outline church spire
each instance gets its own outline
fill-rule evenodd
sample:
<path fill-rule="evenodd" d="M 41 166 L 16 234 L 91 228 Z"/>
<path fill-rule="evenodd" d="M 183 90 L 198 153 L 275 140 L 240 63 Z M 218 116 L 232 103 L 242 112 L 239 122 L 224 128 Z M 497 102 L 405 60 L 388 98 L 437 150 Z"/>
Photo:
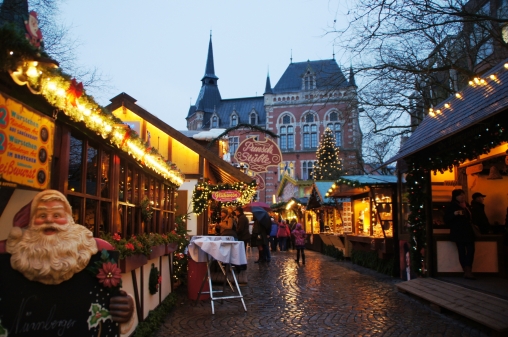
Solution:
<path fill-rule="evenodd" d="M 202 81 L 208 78 L 211 79 L 217 79 L 219 78 L 215 75 L 214 66 L 213 52 L 212 41 L 212 34 L 210 30 L 210 36 L 208 52 L 204 78 L 203 76 Z"/>
<path fill-rule="evenodd" d="M 352 65 L 350 65 L 349 83 L 350 86 L 356 86 Z"/>
<path fill-rule="evenodd" d="M 268 71 L 267 76 L 265 90 L 264 94 L 273 94 L 273 92 L 271 86 L 269 73 Z"/>

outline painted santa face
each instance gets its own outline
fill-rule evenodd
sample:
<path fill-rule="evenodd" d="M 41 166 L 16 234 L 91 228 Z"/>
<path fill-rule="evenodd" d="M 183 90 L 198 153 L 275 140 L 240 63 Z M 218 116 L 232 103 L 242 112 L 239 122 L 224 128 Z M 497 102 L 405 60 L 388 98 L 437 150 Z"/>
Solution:
<path fill-rule="evenodd" d="M 69 224 L 67 214 L 66 214 L 63 202 L 56 200 L 51 200 L 53 201 L 40 202 L 36 209 L 36 213 L 34 219 L 33 226 L 47 225 L 56 225 L 63 226 Z M 55 230 L 51 228 L 44 229 L 44 235 L 51 235 L 55 234 Z"/>
<path fill-rule="evenodd" d="M 36 17 L 33 15 L 29 15 L 28 21 L 28 25 L 30 32 L 32 36 L 37 37 L 38 35 L 37 33 L 39 29 L 38 25 L 38 21 Z"/>

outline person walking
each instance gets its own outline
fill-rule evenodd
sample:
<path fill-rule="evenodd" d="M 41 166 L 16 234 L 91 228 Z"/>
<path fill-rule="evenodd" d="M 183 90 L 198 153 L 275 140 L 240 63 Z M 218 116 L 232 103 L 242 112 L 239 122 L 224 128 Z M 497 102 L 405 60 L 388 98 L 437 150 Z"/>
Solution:
<path fill-rule="evenodd" d="M 277 241 L 278 223 L 273 219 L 275 218 L 271 217 L 271 223 L 272 221 L 270 236 L 270 247 L 272 252 L 276 252 L 277 250 L 277 245 L 278 239 Z"/>
<path fill-rule="evenodd" d="M 291 233 L 295 240 L 295 245 L 297 253 L 296 262 L 299 263 L 300 258 L 300 254 L 301 256 L 303 265 L 305 265 L 305 244 L 306 234 L 302 227 L 301 223 L 296 223 L 295 228 Z"/>
<path fill-rule="evenodd" d="M 264 247 L 268 247 L 268 239 L 269 235 L 266 232 L 265 228 L 261 225 L 256 218 L 254 221 L 251 238 L 251 247 L 258 247 L 258 259 L 255 263 L 267 262 L 266 253 L 264 250 Z"/>
<path fill-rule="evenodd" d="M 249 221 L 244 212 L 243 208 L 239 205 L 234 211 L 236 215 L 237 219 L 237 224 L 236 229 L 238 240 L 244 242 L 244 247 L 246 252 L 247 245 L 250 241 L 251 237 L 249 230 Z"/>
<path fill-rule="evenodd" d="M 277 234 L 277 238 L 279 242 L 279 247 L 280 251 L 287 251 L 287 240 L 290 235 L 289 227 L 288 226 L 284 220 L 281 220 L 280 224 L 279 225 Z"/>
<path fill-rule="evenodd" d="M 460 263 L 464 272 L 464 278 L 469 279 L 475 279 L 472 269 L 475 251 L 475 236 L 472 225 L 472 217 L 470 207 L 466 202 L 466 197 L 465 192 L 461 189 L 452 190 L 452 199 L 445 211 L 444 218 L 445 224 L 450 227 L 450 240 L 456 243 Z"/>

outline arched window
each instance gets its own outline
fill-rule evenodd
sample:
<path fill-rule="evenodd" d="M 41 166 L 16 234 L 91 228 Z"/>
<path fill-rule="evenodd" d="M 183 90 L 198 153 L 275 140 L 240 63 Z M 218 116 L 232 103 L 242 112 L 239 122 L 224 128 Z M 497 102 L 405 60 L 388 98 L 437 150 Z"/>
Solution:
<path fill-rule="evenodd" d="M 238 125 L 238 118 L 236 114 L 233 114 L 231 117 L 231 126 L 233 127 Z"/>
<path fill-rule="evenodd" d="M 338 121 L 338 114 L 337 112 L 334 112 L 330 113 L 330 121 Z"/>
<path fill-rule="evenodd" d="M 279 146 L 282 151 L 289 151 L 294 150 L 294 126 L 289 124 L 291 124 L 291 119 L 290 115 L 285 114 L 282 118 L 282 125 L 279 130 Z"/>
<path fill-rule="evenodd" d="M 342 141 L 341 124 L 339 123 L 330 123 L 326 126 L 332 130 L 335 136 L 335 142 L 338 147 L 342 146 Z"/>
<path fill-rule="evenodd" d="M 217 116 L 213 116 L 212 119 L 211 128 L 217 128 L 218 126 L 218 120 Z"/>
<path fill-rule="evenodd" d="M 315 118 L 314 114 L 310 113 L 308 113 L 305 117 L 305 123 L 307 123 L 303 125 L 303 148 L 306 149 L 313 149 L 317 148 L 318 144 L 317 124 L 312 124 L 315 122 Z"/>

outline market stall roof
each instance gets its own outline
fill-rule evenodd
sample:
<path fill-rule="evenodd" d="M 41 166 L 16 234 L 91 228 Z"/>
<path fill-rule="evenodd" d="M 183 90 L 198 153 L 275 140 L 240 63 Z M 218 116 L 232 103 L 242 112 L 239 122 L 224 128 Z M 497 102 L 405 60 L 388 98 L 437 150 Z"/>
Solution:
<path fill-rule="evenodd" d="M 197 143 L 155 116 L 151 114 L 140 106 L 136 104 L 136 99 L 123 92 L 111 99 L 110 98 L 111 104 L 106 107 L 112 111 L 123 106 L 132 111 L 145 120 L 150 123 L 157 126 L 161 130 L 177 141 L 181 143 L 201 156 L 207 159 L 212 173 L 219 183 L 233 183 L 239 181 L 250 183 L 255 179 L 242 172 L 237 168 L 225 161 L 214 152 L 198 144 Z"/>
<path fill-rule="evenodd" d="M 405 158 L 416 153 L 421 150 L 439 142 L 444 139 L 450 137 L 467 128 L 501 112 L 508 108 L 508 63 L 508 58 L 494 67 L 480 78 L 473 79 L 472 84 L 456 95 L 452 96 L 445 100 L 440 104 L 433 108 L 433 116 L 429 113 L 409 138 L 402 146 L 398 153 L 383 164 L 383 166 L 387 165 L 399 159 Z"/>
<path fill-rule="evenodd" d="M 361 185 L 368 186 L 366 185 L 389 184 L 397 184 L 397 176 L 387 175 L 353 175 L 351 176 L 344 176 L 340 177 L 337 181 L 338 184 L 343 183 L 352 185 L 357 186 Z"/>
<path fill-rule="evenodd" d="M 312 189 L 307 205 L 307 209 L 319 208 L 324 205 L 335 205 L 336 202 L 335 199 L 327 197 L 326 195 L 328 191 L 336 183 L 333 181 L 317 181 L 313 183 Z"/>

